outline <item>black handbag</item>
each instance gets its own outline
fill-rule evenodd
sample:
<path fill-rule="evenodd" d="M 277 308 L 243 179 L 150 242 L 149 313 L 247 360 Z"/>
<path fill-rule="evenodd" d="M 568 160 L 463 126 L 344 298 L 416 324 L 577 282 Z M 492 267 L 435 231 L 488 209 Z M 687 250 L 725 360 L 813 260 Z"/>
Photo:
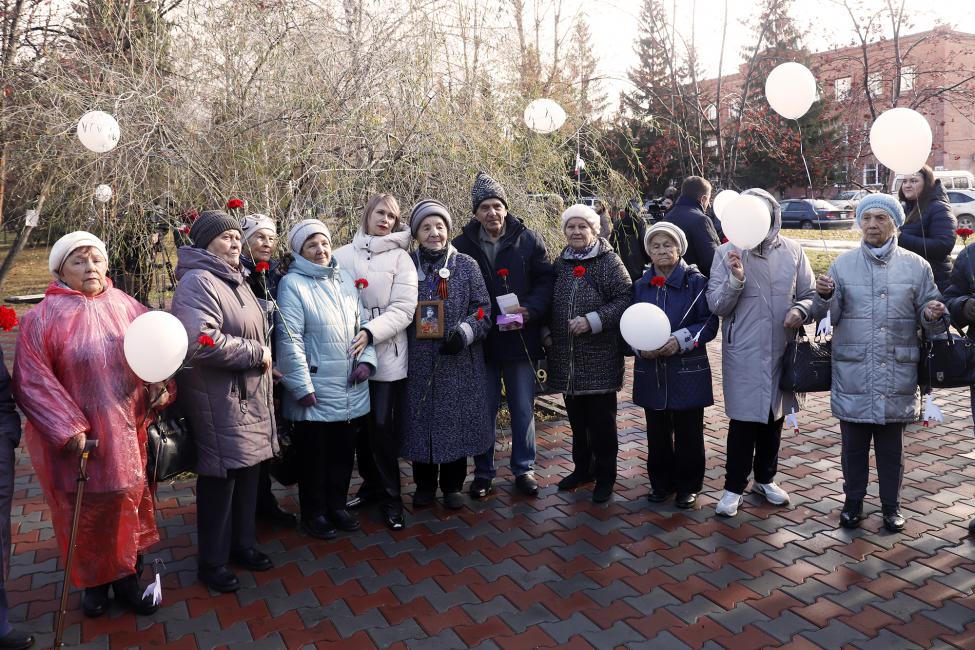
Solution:
<path fill-rule="evenodd" d="M 795 339 L 788 343 L 783 360 L 783 366 L 779 386 L 782 391 L 797 393 L 824 392 L 831 390 L 831 340 L 817 337 L 811 340 L 801 328 Z"/>
<path fill-rule="evenodd" d="M 147 479 L 152 484 L 171 479 L 181 474 L 195 470 L 197 456 L 195 443 L 190 426 L 184 417 L 165 411 L 147 428 Z"/>
<path fill-rule="evenodd" d="M 952 333 L 949 329 L 944 337 L 934 339 L 926 337 L 922 343 L 921 358 L 918 367 L 918 383 L 923 388 L 953 388 L 970 386 L 975 383 L 975 341 L 963 335 Z"/>

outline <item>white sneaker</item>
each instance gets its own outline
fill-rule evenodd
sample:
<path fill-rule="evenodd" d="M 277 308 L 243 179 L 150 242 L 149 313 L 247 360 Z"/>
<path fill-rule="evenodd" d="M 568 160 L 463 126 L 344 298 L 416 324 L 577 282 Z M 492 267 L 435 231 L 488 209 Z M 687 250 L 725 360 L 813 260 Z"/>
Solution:
<path fill-rule="evenodd" d="M 789 494 L 773 482 L 767 484 L 755 483 L 753 486 L 753 492 L 762 495 L 770 504 L 779 506 L 788 504 L 790 500 Z"/>
<path fill-rule="evenodd" d="M 716 514 L 727 517 L 734 517 L 737 513 L 742 500 L 742 495 L 726 490 L 721 499 L 716 506 Z"/>

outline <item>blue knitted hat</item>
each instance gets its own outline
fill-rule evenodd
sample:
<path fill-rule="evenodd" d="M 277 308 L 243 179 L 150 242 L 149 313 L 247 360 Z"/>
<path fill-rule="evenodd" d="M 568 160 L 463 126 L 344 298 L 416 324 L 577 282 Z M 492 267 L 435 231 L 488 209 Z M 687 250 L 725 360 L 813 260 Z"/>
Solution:
<path fill-rule="evenodd" d="M 897 228 L 901 227 L 905 220 L 905 215 L 902 207 L 897 198 L 889 194 L 881 193 L 872 193 L 864 197 L 859 203 L 856 209 L 856 223 L 859 228 L 862 214 L 867 210 L 874 209 L 881 209 L 888 213 L 894 221 Z"/>

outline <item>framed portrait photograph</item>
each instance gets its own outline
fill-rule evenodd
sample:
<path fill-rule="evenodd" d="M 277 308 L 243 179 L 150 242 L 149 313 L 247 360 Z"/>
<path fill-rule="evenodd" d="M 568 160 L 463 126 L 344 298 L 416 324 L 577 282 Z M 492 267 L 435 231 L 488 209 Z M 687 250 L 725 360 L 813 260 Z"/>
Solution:
<path fill-rule="evenodd" d="M 415 320 L 416 339 L 440 339 L 444 337 L 444 308 L 443 301 L 439 300 L 433 300 L 429 301 L 418 301 Z"/>

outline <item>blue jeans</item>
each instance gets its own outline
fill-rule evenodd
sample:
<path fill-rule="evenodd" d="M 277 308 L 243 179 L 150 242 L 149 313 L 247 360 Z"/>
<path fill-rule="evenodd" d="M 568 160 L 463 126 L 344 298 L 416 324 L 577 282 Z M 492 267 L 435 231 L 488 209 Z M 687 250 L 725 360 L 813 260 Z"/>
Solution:
<path fill-rule="evenodd" d="M 501 380 L 503 376 L 508 407 L 511 415 L 511 426 L 512 450 L 510 464 L 511 471 L 516 477 L 532 472 L 536 456 L 534 409 L 535 372 L 533 364 L 526 360 L 487 362 L 488 379 L 487 396 L 489 408 L 494 415 L 494 427 L 496 431 L 496 419 L 501 400 Z M 485 452 L 474 457 L 475 465 L 475 478 L 492 479 L 497 475 L 494 457 L 495 446 L 493 442 Z"/>

